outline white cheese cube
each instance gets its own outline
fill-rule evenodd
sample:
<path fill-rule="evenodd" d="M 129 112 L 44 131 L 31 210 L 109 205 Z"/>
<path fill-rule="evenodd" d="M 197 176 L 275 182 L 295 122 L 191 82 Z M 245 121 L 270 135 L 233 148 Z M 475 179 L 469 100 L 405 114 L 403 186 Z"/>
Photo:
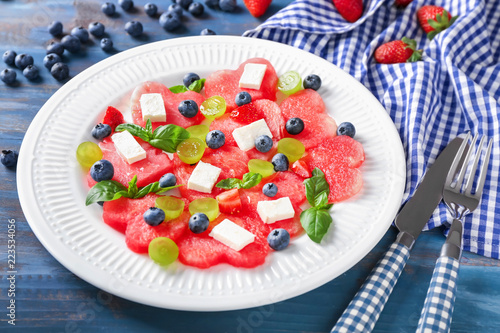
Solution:
<path fill-rule="evenodd" d="M 246 151 L 252 149 L 255 145 L 255 139 L 262 135 L 268 135 L 271 139 L 273 136 L 268 126 L 263 118 L 248 125 L 233 130 L 232 134 L 237 144 L 240 149 Z"/>
<path fill-rule="evenodd" d="M 161 94 L 157 93 L 152 93 L 150 94 L 142 94 L 140 98 L 140 102 L 143 120 L 147 122 L 148 118 L 151 122 L 166 122 L 166 112 L 164 102 Z"/>
<path fill-rule="evenodd" d="M 124 159 L 130 164 L 137 162 L 146 158 L 146 152 L 140 144 L 136 140 L 128 131 L 114 133 L 111 138 L 118 153 Z"/>
<path fill-rule="evenodd" d="M 267 65 L 263 64 L 249 63 L 245 65 L 244 70 L 240 78 L 239 83 L 239 87 L 242 88 L 254 89 L 259 90 L 263 80 L 267 67 Z"/>
<path fill-rule="evenodd" d="M 294 209 L 289 198 L 290 197 L 284 197 L 276 200 L 266 201 L 259 201 L 257 205 L 257 211 L 259 215 L 263 222 L 269 224 L 274 223 L 281 220 L 288 219 L 294 217 L 295 213 Z"/>
<path fill-rule="evenodd" d="M 198 191 L 204 193 L 211 193 L 212 189 L 216 182 L 222 170 L 219 168 L 210 164 L 199 161 L 197 165 L 193 171 L 188 181 L 187 188 Z"/>
<path fill-rule="evenodd" d="M 255 241 L 255 235 L 238 225 L 228 219 L 225 219 L 213 228 L 209 235 L 218 241 L 236 251 L 239 251 L 249 244 Z"/>

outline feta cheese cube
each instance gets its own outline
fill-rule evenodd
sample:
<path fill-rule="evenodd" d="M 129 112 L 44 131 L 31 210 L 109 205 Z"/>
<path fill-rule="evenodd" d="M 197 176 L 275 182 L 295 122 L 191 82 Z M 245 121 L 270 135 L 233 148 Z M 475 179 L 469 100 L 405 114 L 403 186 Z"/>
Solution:
<path fill-rule="evenodd" d="M 244 66 L 244 70 L 240 78 L 239 83 L 239 87 L 242 88 L 254 89 L 259 90 L 263 80 L 267 67 L 267 65 L 263 64 L 248 63 Z"/>
<path fill-rule="evenodd" d="M 216 182 L 222 170 L 219 168 L 210 164 L 199 161 L 197 165 L 193 171 L 188 181 L 187 188 L 195 190 L 204 193 L 211 193 L 212 189 Z"/>
<path fill-rule="evenodd" d="M 263 222 L 269 224 L 274 223 L 281 220 L 288 219 L 294 217 L 295 213 L 294 209 L 289 198 L 290 197 L 284 197 L 276 200 L 266 201 L 259 201 L 257 205 L 257 211 L 259 215 Z"/>
<path fill-rule="evenodd" d="M 255 139 L 262 135 L 267 135 L 272 138 L 273 136 L 268 126 L 263 118 L 248 125 L 233 130 L 232 134 L 237 144 L 240 149 L 246 151 L 252 149 L 255 145 Z"/>
<path fill-rule="evenodd" d="M 239 251 L 249 244 L 255 241 L 255 235 L 233 222 L 228 219 L 225 219 L 213 228 L 209 235 L 218 241 L 236 251 Z"/>
<path fill-rule="evenodd" d="M 146 152 L 140 144 L 136 140 L 128 131 L 114 133 L 111 138 L 118 153 L 124 159 L 130 164 L 137 162 L 146 158 Z"/>
<path fill-rule="evenodd" d="M 150 94 L 142 94 L 140 98 L 140 102 L 143 120 L 147 121 L 148 118 L 151 122 L 166 122 L 166 112 L 164 102 L 161 94 L 157 93 L 152 93 Z"/>

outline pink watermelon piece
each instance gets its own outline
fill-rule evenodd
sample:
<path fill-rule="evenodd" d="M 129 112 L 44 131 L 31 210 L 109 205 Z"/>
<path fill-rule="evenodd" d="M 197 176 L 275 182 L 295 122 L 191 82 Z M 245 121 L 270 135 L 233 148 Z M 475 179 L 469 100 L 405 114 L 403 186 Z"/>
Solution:
<path fill-rule="evenodd" d="M 178 105 L 185 100 L 194 100 L 199 106 L 204 101 L 204 97 L 199 93 L 192 91 L 174 94 L 163 84 L 156 82 L 144 82 L 133 91 L 131 98 L 131 105 L 132 115 L 134 123 L 143 127 L 144 127 L 146 123 L 143 119 L 140 103 L 140 98 L 142 94 L 157 93 L 161 94 L 164 101 L 166 113 L 166 122 L 156 122 L 152 123 L 154 129 L 159 126 L 167 124 L 174 124 L 186 128 L 190 126 L 198 124 L 206 118 L 199 112 L 194 118 L 187 118 L 181 115 L 178 110 Z"/>
<path fill-rule="evenodd" d="M 330 187 L 329 202 L 337 202 L 345 200 L 355 195 L 361 190 L 363 182 L 361 172 L 359 168 L 364 161 L 365 157 L 362 145 L 357 141 L 347 136 L 343 135 L 334 137 L 324 141 L 315 148 L 311 149 L 305 159 L 311 171 L 317 167 L 325 173 L 325 177 Z"/>
<path fill-rule="evenodd" d="M 309 89 L 305 89 L 299 91 L 283 100 L 280 105 L 280 107 L 283 117 L 288 119 L 296 116 L 297 110 L 301 110 L 307 114 L 315 113 L 320 114 L 326 113 L 326 108 L 323 100 L 319 94 L 315 90 Z"/>
<path fill-rule="evenodd" d="M 226 113 L 230 112 L 237 107 L 235 100 L 236 94 L 242 91 L 246 91 L 252 96 L 252 101 L 256 101 L 260 99 L 268 99 L 274 101 L 276 100 L 278 77 L 274 68 L 270 62 L 262 58 L 253 58 L 244 62 L 235 70 L 228 70 L 230 69 L 216 71 L 206 78 L 205 87 L 205 93 L 207 97 L 216 96 L 220 96 L 224 98 L 227 106 Z M 239 81 L 244 69 L 244 66 L 248 63 L 255 63 L 268 65 L 261 86 L 259 90 L 243 88 L 239 88 Z"/>
<path fill-rule="evenodd" d="M 137 186 L 142 187 L 159 180 L 163 174 L 171 172 L 174 163 L 168 158 L 168 156 L 159 149 L 153 147 L 139 138 L 135 138 L 146 151 L 146 159 L 130 164 L 122 158 L 116 150 L 113 142 L 109 136 L 103 140 L 99 145 L 103 153 L 103 158 L 111 162 L 114 168 L 114 175 L 113 180 L 117 181 L 127 186 L 129 181 L 133 178 L 134 175 L 137 175 Z M 87 181 L 90 188 L 97 183 L 91 178 L 90 173 L 87 176 Z"/>

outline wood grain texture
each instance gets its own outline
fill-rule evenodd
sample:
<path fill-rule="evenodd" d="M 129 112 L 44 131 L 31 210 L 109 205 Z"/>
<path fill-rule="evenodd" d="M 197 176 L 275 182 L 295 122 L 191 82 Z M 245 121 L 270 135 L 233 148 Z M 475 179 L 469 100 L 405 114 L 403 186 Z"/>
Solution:
<path fill-rule="evenodd" d="M 1 278 L 0 309 L 0 331 L 12 328 L 24 332 L 140 332 L 327 332 L 334 324 L 378 260 L 395 238 L 397 232 L 391 228 L 375 248 L 360 262 L 340 277 L 310 292 L 292 299 L 263 307 L 227 312 L 189 312 L 160 309 L 135 303 L 104 292 L 83 281 L 58 263 L 45 249 L 33 234 L 21 211 L 16 190 L 15 171 L 0 167 L 0 274 Z M 117 52 L 147 43 L 170 38 L 197 35 L 204 28 L 209 28 L 220 34 L 241 35 L 245 30 L 255 27 L 268 17 L 291 2 L 291 0 L 274 0 L 265 17 L 258 19 L 251 17 L 239 0 L 239 10 L 231 14 L 206 8 L 206 14 L 198 20 L 187 13 L 184 17 L 184 27 L 173 33 L 162 30 L 157 21 L 146 16 L 141 8 L 147 1 L 135 1 L 137 10 L 132 13 L 125 13 L 120 9 L 115 17 L 109 18 L 100 12 L 100 1 L 65 1 L 61 0 L 41 1 L 0 1 L 0 53 L 8 49 L 31 54 L 40 68 L 41 78 L 35 82 L 28 82 L 17 69 L 18 83 L 13 88 L 0 83 L 0 149 L 19 149 L 25 132 L 39 109 L 62 84 L 51 77 L 42 62 L 46 46 L 52 39 L 45 28 L 53 19 L 62 21 L 67 32 L 76 25 L 84 25 L 97 20 L 105 23 L 108 36 L 112 38 Z M 500 301 L 500 261 L 465 253 L 461 262 L 458 290 L 451 332 L 498 332 Z M 444 239 L 440 229 L 422 233 L 417 242 L 405 269 L 375 328 L 375 332 L 415 332 L 435 262 Z M 6 308 L 8 304 L 7 231 L 8 219 L 16 219 L 16 327 L 7 324 Z M 110 55 L 102 51 L 94 41 L 86 45 L 80 54 L 63 56 L 73 76 Z M 144 24 L 145 35 L 138 39 L 131 38 L 123 30 L 124 23 L 132 19 L 138 19 Z M 164 11 L 171 1 L 156 1 Z"/>

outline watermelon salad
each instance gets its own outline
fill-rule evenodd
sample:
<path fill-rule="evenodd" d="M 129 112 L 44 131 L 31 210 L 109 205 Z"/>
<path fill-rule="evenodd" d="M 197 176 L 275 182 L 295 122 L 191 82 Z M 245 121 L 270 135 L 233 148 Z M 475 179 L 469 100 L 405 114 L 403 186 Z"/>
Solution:
<path fill-rule="evenodd" d="M 131 251 L 148 255 L 159 265 L 168 265 L 175 261 L 194 267 L 205 268 L 224 263 L 239 267 L 251 268 L 262 265 L 270 252 L 285 250 L 293 239 L 305 233 L 312 241 L 320 243 L 332 223 L 331 206 L 352 197 L 362 188 L 362 176 L 359 168 L 365 159 L 362 146 L 355 138 L 355 126 L 348 122 L 339 125 L 327 114 L 325 105 L 317 90 L 322 86 L 319 75 L 311 74 L 304 78 L 292 70 L 279 76 L 270 62 L 259 57 L 244 61 L 237 69 L 218 70 L 203 79 L 194 73 L 187 73 L 181 85 L 169 87 L 157 82 L 144 82 L 133 91 L 130 103 L 133 123 L 126 123 L 120 110 L 109 105 L 104 116 L 92 130 L 92 136 L 97 140 L 80 143 L 76 153 L 79 162 L 85 170 L 89 190 L 85 205 L 98 204 L 102 206 L 104 223 L 124 234 L 126 244 Z"/>

